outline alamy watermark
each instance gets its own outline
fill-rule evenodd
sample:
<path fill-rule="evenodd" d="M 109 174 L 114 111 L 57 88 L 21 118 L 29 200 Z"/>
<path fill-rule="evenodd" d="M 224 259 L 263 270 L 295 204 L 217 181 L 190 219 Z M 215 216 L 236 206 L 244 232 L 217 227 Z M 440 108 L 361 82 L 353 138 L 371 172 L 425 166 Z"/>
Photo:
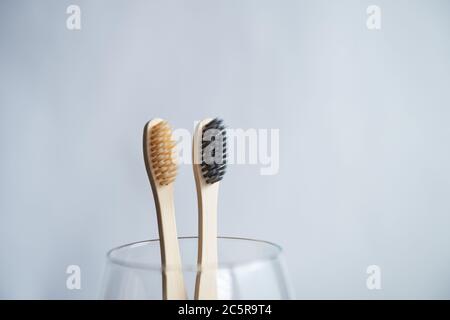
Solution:
<path fill-rule="evenodd" d="M 226 164 L 239 164 L 260 165 L 259 171 L 261 175 L 276 175 L 279 171 L 279 145 L 280 129 L 250 128 L 246 129 L 236 128 L 226 128 L 226 150 L 222 150 L 223 146 L 223 141 L 217 138 L 221 136 L 214 132 L 209 133 L 205 131 L 204 140 L 214 142 L 208 145 L 208 153 L 210 156 L 203 159 L 206 163 L 215 163 L 220 164 L 223 158 L 221 154 L 226 153 Z M 177 143 L 177 156 L 179 164 L 192 164 L 192 137 L 191 132 L 187 129 L 181 128 L 173 129 L 173 136 Z"/>
<path fill-rule="evenodd" d="M 366 280 L 366 286 L 368 290 L 381 290 L 381 270 L 380 266 L 376 265 L 370 265 L 366 268 L 366 272 L 369 276 Z"/>
<path fill-rule="evenodd" d="M 81 8 L 77 5 L 69 5 L 66 10 L 66 14 L 70 15 L 66 18 L 66 26 L 68 30 L 81 30 Z"/>
<path fill-rule="evenodd" d="M 380 30 L 381 28 L 381 9 L 379 6 L 375 5 L 371 5 L 367 7 L 366 12 L 368 16 L 367 18 L 366 25 L 369 30 Z"/>
<path fill-rule="evenodd" d="M 69 290 L 80 290 L 81 288 L 81 268 L 77 265 L 68 265 L 66 269 L 66 274 L 70 275 L 66 278 L 66 288 Z"/>

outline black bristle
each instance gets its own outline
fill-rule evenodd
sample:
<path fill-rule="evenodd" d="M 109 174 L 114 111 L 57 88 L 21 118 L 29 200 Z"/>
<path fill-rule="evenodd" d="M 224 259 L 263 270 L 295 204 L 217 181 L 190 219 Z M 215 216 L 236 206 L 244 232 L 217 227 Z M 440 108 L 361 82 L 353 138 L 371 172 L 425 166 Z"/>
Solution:
<path fill-rule="evenodd" d="M 202 161 L 201 166 L 203 176 L 207 184 L 212 184 L 222 180 L 226 170 L 226 129 L 221 119 L 215 118 L 203 127 L 202 138 Z M 222 142 L 221 144 L 215 143 L 213 142 L 215 141 Z M 215 152 L 219 152 L 218 156 Z"/>

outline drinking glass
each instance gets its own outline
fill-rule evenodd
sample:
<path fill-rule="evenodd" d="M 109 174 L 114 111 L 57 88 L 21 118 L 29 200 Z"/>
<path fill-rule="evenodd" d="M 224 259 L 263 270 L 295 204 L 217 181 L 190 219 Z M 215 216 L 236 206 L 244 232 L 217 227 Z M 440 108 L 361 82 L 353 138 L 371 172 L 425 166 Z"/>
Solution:
<path fill-rule="evenodd" d="M 230 300 L 245 299 L 292 299 L 292 292 L 286 271 L 281 247 L 273 243 L 267 241 L 230 237 L 218 237 L 218 250 L 217 289 L 218 299 Z M 113 249 L 108 252 L 106 266 L 101 293 L 101 299 L 162 299 L 162 276 L 159 239 L 155 239 L 127 244 Z M 183 265 L 183 273 L 188 294 L 188 299 L 193 299 L 197 269 L 197 237 L 180 237 L 179 242 Z"/>

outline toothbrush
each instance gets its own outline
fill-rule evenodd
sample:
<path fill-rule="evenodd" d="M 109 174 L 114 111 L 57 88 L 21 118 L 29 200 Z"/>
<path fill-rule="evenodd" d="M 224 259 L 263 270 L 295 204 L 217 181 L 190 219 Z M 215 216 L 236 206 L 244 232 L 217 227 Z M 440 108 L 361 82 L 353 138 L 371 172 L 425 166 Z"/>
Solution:
<path fill-rule="evenodd" d="M 217 299 L 217 269 L 218 265 L 217 242 L 217 213 L 219 182 L 222 179 L 226 169 L 226 134 L 225 127 L 222 120 L 217 119 L 206 119 L 199 122 L 196 128 L 193 139 L 193 166 L 197 192 L 199 219 L 198 256 L 198 269 L 195 287 L 195 300 L 212 300 Z"/>
<path fill-rule="evenodd" d="M 175 150 L 176 144 L 172 137 L 171 129 L 168 123 L 161 119 L 153 119 L 147 123 L 144 129 L 143 140 L 144 159 L 153 194 L 156 209 L 160 244 L 162 272 L 162 291 L 164 300 L 180 300 L 187 299 L 183 276 L 181 260 L 177 235 L 176 227 L 174 203 L 174 183 L 177 172 L 177 166 L 175 156 Z"/>

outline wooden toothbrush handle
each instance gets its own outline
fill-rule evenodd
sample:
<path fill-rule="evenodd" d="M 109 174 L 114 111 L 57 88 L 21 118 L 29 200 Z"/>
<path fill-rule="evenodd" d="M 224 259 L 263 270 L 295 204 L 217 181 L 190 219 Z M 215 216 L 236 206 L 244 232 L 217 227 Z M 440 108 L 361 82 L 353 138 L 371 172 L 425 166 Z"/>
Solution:
<path fill-rule="evenodd" d="M 182 271 L 176 270 L 163 270 L 163 300 L 187 300 L 187 297 L 184 285 L 182 286 L 179 284 L 184 283 L 184 279 Z"/>
<path fill-rule="evenodd" d="M 159 229 L 161 252 L 162 265 L 163 283 L 163 300 L 182 300 L 187 299 L 187 296 L 184 282 L 181 258 L 177 235 L 175 215 L 173 193 L 172 186 L 165 186 L 158 189 L 157 213 L 159 221 L 158 225 Z"/>
<path fill-rule="evenodd" d="M 199 271 L 197 275 L 196 284 L 196 293 L 195 300 L 217 300 L 217 270 L 210 269 L 212 270 Z"/>
<path fill-rule="evenodd" d="M 195 293 L 195 299 L 200 300 L 212 300 L 217 299 L 217 270 L 218 266 L 217 239 L 217 207 L 219 182 L 211 185 L 202 184 L 199 199 L 199 223 L 198 266 L 199 269 L 197 275 Z"/>

